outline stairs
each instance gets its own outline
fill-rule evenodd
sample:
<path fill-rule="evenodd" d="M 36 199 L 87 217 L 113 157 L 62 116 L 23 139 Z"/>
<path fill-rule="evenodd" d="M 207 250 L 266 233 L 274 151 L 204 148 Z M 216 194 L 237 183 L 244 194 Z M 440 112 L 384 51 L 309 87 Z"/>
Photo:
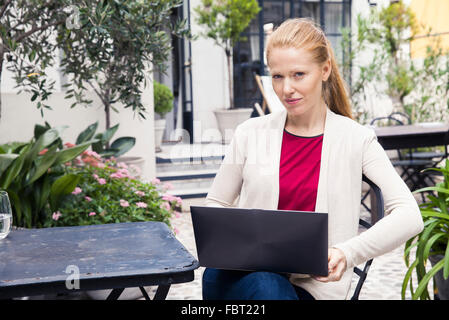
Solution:
<path fill-rule="evenodd" d="M 156 154 L 156 177 L 163 183 L 168 183 L 174 187 L 166 192 L 183 199 L 200 198 L 205 198 L 223 159 L 225 150 L 227 146 L 220 144 L 178 144 L 176 145 L 162 145 L 162 152 Z"/>

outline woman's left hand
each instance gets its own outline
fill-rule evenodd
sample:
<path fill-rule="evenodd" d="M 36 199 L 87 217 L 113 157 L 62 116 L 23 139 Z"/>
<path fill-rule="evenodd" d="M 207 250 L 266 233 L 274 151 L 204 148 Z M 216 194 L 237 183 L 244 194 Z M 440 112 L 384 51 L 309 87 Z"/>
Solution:
<path fill-rule="evenodd" d="M 346 258 L 344 254 L 340 249 L 334 248 L 329 248 L 328 253 L 328 264 L 329 272 L 327 277 L 319 276 L 312 276 L 315 280 L 323 282 L 339 281 L 346 270 L 347 264 Z"/>

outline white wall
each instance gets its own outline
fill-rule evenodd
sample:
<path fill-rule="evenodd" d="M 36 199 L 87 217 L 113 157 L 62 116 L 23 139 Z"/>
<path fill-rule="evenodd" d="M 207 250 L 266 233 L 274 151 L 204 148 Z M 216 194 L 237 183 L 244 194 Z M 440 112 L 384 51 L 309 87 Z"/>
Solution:
<path fill-rule="evenodd" d="M 17 94 L 12 87 L 13 80 L 5 75 L 1 82 L 5 84 L 1 89 L 8 89 L 2 91 L 2 112 L 0 120 L 0 144 L 13 141 L 28 141 L 33 137 L 34 124 L 44 124 L 45 120 L 52 126 L 59 126 L 66 125 L 70 127 L 63 133 L 63 141 L 75 143 L 77 135 L 89 125 L 99 120 L 99 127 L 97 132 L 105 131 L 105 116 L 99 100 L 93 93 L 89 96 L 94 100 L 91 107 L 85 108 L 80 105 L 70 110 L 71 100 L 64 100 L 64 92 L 55 92 L 47 103 L 54 109 L 45 111 L 43 119 L 34 103 L 30 101 L 30 95 L 26 93 Z M 141 156 L 145 158 L 145 167 L 141 177 L 145 179 L 152 179 L 155 175 L 154 118 L 153 97 L 152 86 L 150 85 L 143 91 L 142 99 L 147 111 L 146 120 L 139 119 L 132 111 L 118 107 L 120 113 L 111 112 L 111 124 L 120 123 L 119 129 L 112 139 L 124 136 L 136 136 L 136 145 L 125 156 Z"/>
<path fill-rule="evenodd" d="M 192 46 L 192 80 L 194 115 L 193 114 L 195 132 L 194 137 L 195 143 L 209 141 L 220 141 L 220 137 L 207 134 L 215 129 L 218 130 L 217 122 L 213 113 L 213 109 L 225 108 L 229 108 L 229 98 L 227 66 L 226 61 L 226 56 L 223 49 L 214 44 L 213 40 L 207 39 L 201 36 L 196 40 L 191 42 Z M 196 16 L 194 9 L 200 4 L 200 0 L 190 0 L 192 33 L 198 35 L 204 30 L 195 22 Z"/>

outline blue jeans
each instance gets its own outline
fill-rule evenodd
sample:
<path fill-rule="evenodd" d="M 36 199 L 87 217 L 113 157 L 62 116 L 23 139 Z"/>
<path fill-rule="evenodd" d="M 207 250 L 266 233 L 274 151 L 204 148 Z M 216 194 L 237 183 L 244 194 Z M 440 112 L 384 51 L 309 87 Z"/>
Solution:
<path fill-rule="evenodd" d="M 305 290 L 292 284 L 288 279 L 286 275 L 270 272 L 255 272 L 226 270 L 206 268 L 203 275 L 202 282 L 202 291 L 204 300 L 314 300 L 313 296 Z"/>

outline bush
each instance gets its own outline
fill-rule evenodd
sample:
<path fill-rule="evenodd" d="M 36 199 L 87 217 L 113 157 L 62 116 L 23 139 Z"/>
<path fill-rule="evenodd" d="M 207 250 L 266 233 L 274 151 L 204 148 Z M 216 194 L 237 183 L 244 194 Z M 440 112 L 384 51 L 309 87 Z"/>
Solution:
<path fill-rule="evenodd" d="M 159 114 L 162 117 L 167 113 L 171 111 L 173 107 L 173 103 L 174 97 L 171 91 L 167 86 L 156 81 L 154 81 L 154 107 L 155 113 Z"/>
<path fill-rule="evenodd" d="M 145 183 L 134 178 L 132 170 L 137 168 L 129 168 L 123 163 L 117 163 L 114 158 L 106 160 L 102 159 L 97 153 L 90 151 L 85 151 L 82 156 L 67 167 L 67 171 L 80 177 L 79 183 L 73 192 L 62 203 L 58 210 L 54 212 L 47 222 L 47 227 L 60 226 L 70 226 L 143 221 L 158 221 L 163 222 L 170 226 L 170 219 L 174 213 L 178 215 L 181 210 L 182 202 L 180 198 L 165 194 L 163 189 L 158 189 L 158 179 L 151 183 Z"/>
<path fill-rule="evenodd" d="M 51 210 L 57 208 L 63 197 L 72 192 L 78 182 L 77 175 L 68 174 L 64 168 L 66 162 L 71 161 L 77 157 L 98 140 L 89 140 L 65 149 L 62 143 L 61 132 L 63 128 L 52 128 L 47 124 L 46 126 L 36 125 L 34 131 L 34 137 L 28 142 L 16 142 L 0 145 L 0 188 L 8 192 L 13 211 L 13 224 L 18 227 L 39 228 L 44 225 Z"/>

